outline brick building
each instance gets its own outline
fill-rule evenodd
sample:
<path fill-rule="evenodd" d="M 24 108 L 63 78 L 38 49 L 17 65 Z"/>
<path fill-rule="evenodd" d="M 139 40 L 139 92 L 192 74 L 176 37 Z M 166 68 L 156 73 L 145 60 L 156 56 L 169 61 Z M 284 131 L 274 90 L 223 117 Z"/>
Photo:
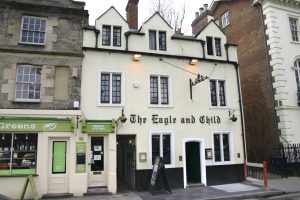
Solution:
<path fill-rule="evenodd" d="M 229 42 L 238 45 L 238 54 L 241 88 L 243 97 L 243 101 L 246 137 L 248 149 L 256 145 L 276 144 L 278 141 L 278 135 L 274 100 L 274 96 L 272 88 L 271 75 L 269 64 L 261 10 L 259 7 L 252 5 L 252 1 L 248 0 L 237 0 L 233 1 L 214 1 L 211 6 L 209 11 L 200 12 L 192 24 L 194 35 L 202 28 L 198 26 L 202 20 L 206 21 L 212 19 L 219 25 L 227 37 Z M 205 17 L 207 14 L 209 18 Z"/>

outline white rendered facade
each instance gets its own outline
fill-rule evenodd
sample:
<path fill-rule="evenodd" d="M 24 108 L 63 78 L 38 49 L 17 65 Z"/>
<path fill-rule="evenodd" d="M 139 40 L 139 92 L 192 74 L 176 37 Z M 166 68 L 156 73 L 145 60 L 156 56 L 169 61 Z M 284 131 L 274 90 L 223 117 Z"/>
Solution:
<path fill-rule="evenodd" d="M 300 132 L 299 134 L 300 127 L 299 120 L 300 122 L 299 86 L 299 67 L 298 63 L 300 58 L 300 52 L 299 54 L 300 46 L 299 34 L 300 26 L 300 5 L 299 1 L 283 1 L 263 0 L 257 2 L 261 3 L 263 14 L 265 17 L 264 21 L 265 27 L 265 33 L 267 37 L 267 41 L 269 58 L 272 74 L 274 94 L 274 98 L 276 103 L 276 108 L 278 119 L 278 127 L 281 133 L 280 140 L 284 143 L 300 143 Z"/>

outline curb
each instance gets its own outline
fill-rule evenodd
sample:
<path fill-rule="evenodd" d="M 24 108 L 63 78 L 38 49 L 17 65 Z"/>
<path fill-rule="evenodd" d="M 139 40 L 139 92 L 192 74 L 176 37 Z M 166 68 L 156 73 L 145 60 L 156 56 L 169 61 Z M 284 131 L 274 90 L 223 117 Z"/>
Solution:
<path fill-rule="evenodd" d="M 212 200 L 225 199 L 223 200 L 230 199 L 243 199 L 247 198 L 264 197 L 268 197 L 280 195 L 286 194 L 285 192 L 281 191 L 273 190 L 275 191 L 267 191 L 251 193 L 245 194 L 241 194 L 229 195 L 218 197 L 205 198 L 204 200 Z"/>

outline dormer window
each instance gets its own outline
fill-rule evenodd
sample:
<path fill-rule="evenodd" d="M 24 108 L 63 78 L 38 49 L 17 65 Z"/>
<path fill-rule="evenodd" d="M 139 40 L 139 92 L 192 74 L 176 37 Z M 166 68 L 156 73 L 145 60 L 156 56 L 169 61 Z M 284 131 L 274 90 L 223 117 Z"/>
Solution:
<path fill-rule="evenodd" d="M 102 34 L 102 45 L 107 46 L 111 46 L 111 36 L 113 40 L 112 45 L 118 47 L 122 46 L 121 45 L 121 27 L 115 26 L 103 25 Z M 113 31 L 110 30 L 113 29 Z M 112 37 L 111 35 L 112 32 Z"/>
<path fill-rule="evenodd" d="M 166 51 L 166 33 L 167 32 L 163 31 L 150 30 L 149 33 L 149 49 L 152 50 L 157 50 L 157 33 L 158 35 L 158 39 L 159 37 L 158 43 L 159 41 L 158 47 L 159 45 L 159 50 L 164 51 Z"/>
<path fill-rule="evenodd" d="M 23 16 L 22 21 L 21 39 L 20 40 L 21 43 L 32 44 L 44 45 L 45 44 L 46 30 L 46 24 L 47 20 L 45 18 L 28 16 Z"/>
<path fill-rule="evenodd" d="M 217 38 L 209 37 L 210 36 L 206 37 L 207 49 L 207 54 L 212 56 L 216 55 L 214 56 L 222 56 L 221 49 L 221 38 Z"/>

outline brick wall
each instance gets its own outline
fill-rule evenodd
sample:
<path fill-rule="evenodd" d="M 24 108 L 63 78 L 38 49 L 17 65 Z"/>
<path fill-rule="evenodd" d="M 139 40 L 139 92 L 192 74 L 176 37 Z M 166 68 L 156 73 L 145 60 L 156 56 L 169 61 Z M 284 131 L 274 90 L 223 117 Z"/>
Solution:
<path fill-rule="evenodd" d="M 224 28 L 223 30 L 227 37 L 229 43 L 238 44 L 238 57 L 240 68 L 241 87 L 243 99 L 244 112 L 247 146 L 248 147 L 259 145 L 273 144 L 276 143 L 278 137 L 276 131 L 276 115 L 274 107 L 271 81 L 269 67 L 266 52 L 263 27 L 261 18 L 260 9 L 252 6 L 252 0 L 236 0 L 234 1 L 224 1 L 219 4 L 214 13 L 212 13 L 216 20 L 220 18 L 228 9 L 230 13 L 230 25 Z"/>

